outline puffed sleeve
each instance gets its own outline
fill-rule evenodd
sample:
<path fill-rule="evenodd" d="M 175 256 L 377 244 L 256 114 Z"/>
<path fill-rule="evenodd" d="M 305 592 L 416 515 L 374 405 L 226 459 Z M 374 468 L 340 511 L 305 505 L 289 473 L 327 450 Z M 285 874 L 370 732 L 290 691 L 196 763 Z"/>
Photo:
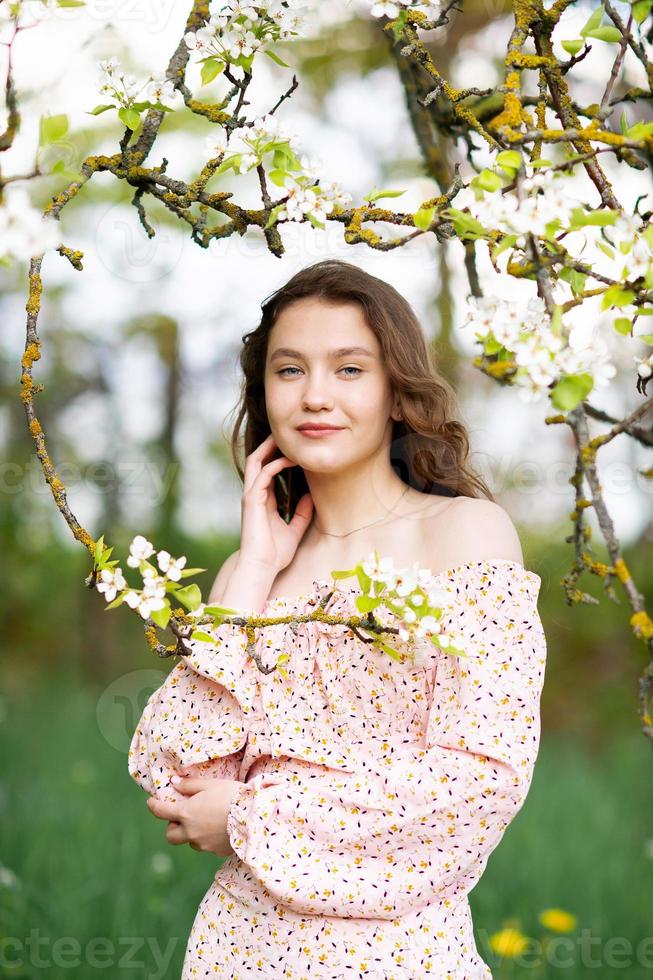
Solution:
<path fill-rule="evenodd" d="M 128 755 L 128 772 L 145 791 L 162 799 L 176 801 L 182 795 L 170 784 L 170 776 L 183 770 L 186 775 L 237 779 L 247 737 L 249 719 L 254 708 L 255 687 L 247 650 L 247 637 L 244 627 L 224 623 L 216 627 L 201 629 L 214 637 L 214 641 L 189 640 L 190 654 L 179 659 L 162 684 L 149 698 L 133 735 Z M 237 609 L 242 616 L 252 615 L 251 610 Z"/>
<path fill-rule="evenodd" d="M 231 803 L 226 825 L 233 849 L 276 900 L 296 911 L 344 917 L 394 918 L 433 904 L 447 906 L 465 896 L 480 878 L 489 857 L 524 802 L 530 785 L 540 739 L 539 703 L 545 673 L 546 643 L 537 605 L 540 578 L 515 561 L 488 560 L 459 565 L 443 583 L 448 600 L 441 623 L 443 629 L 461 632 L 467 658 L 438 652 L 431 703 L 427 707 L 423 741 L 391 747 L 390 760 L 376 773 L 366 761 L 351 780 L 337 772 L 332 780 L 287 782 L 277 774 L 242 785 Z"/>

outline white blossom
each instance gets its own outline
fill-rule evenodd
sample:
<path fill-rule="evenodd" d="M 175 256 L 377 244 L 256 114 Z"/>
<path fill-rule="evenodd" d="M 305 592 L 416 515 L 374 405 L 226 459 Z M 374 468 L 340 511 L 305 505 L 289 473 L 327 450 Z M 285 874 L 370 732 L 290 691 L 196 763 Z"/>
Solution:
<path fill-rule="evenodd" d="M 147 96 L 150 101 L 155 102 L 162 102 L 166 99 L 174 98 L 175 92 L 174 86 L 172 80 L 160 79 L 152 79 L 149 83 L 147 89 Z"/>
<path fill-rule="evenodd" d="M 372 5 L 371 12 L 372 17 L 380 17 L 385 16 L 393 19 L 397 17 L 402 9 L 400 3 L 396 2 L 393 0 L 378 0 Z"/>
<path fill-rule="evenodd" d="M 653 374 L 653 351 L 648 357 L 642 358 L 634 356 L 634 360 L 637 364 L 637 374 L 644 379 L 650 378 Z"/>
<path fill-rule="evenodd" d="M 645 276 L 652 266 L 653 262 L 653 255 L 646 239 L 640 236 L 636 235 L 632 241 L 630 249 L 626 254 L 626 261 L 622 271 L 622 278 L 636 279 Z"/>
<path fill-rule="evenodd" d="M 380 559 L 374 551 L 361 563 L 364 572 L 375 582 L 379 582 L 387 586 L 391 586 L 394 581 L 395 569 L 393 560 L 389 555 Z"/>
<path fill-rule="evenodd" d="M 100 580 L 96 584 L 97 590 L 104 595 L 107 602 L 113 601 L 116 597 L 118 592 L 127 588 L 127 583 L 120 568 L 118 566 L 114 569 L 103 568 L 100 573 Z"/>
<path fill-rule="evenodd" d="M 112 56 L 108 59 L 100 61 L 99 64 L 100 69 L 108 76 L 113 76 L 113 75 L 119 67 L 119 63 L 118 59 Z"/>
<path fill-rule="evenodd" d="M 141 593 L 131 589 L 125 596 L 125 601 L 132 609 L 137 610 L 143 619 L 148 619 L 152 611 L 157 611 L 164 608 L 166 604 L 165 595 L 165 578 L 161 577 L 152 568 L 146 568 L 143 573 L 144 587 Z M 148 550 L 139 544 L 142 552 Z"/>
<path fill-rule="evenodd" d="M 610 362 L 608 346 L 597 336 L 588 339 L 573 329 L 560 333 L 553 330 L 543 301 L 539 296 L 530 298 L 527 303 L 493 298 L 472 298 L 465 325 L 473 326 L 482 342 L 491 336 L 513 354 L 518 370 L 512 381 L 520 390 L 519 395 L 522 401 L 537 401 L 551 385 L 565 374 L 591 373 L 596 386 L 604 386 L 616 375 L 616 367 Z"/>
<path fill-rule="evenodd" d="M 139 567 L 141 561 L 147 560 L 154 552 L 154 546 L 142 535 L 135 536 L 130 545 L 130 553 L 126 563 L 131 567 Z"/>
<path fill-rule="evenodd" d="M 184 40 L 186 45 L 189 49 L 197 52 L 203 55 L 207 53 L 216 34 L 215 30 L 207 27 L 203 27 L 194 32 L 189 30 L 184 36 Z"/>
<path fill-rule="evenodd" d="M 227 144 L 227 135 L 225 129 L 216 129 L 205 138 L 204 146 L 206 151 L 211 158 L 219 156 L 226 150 Z"/>
<path fill-rule="evenodd" d="M 165 574 L 167 578 L 176 581 L 180 580 L 182 570 L 186 564 L 187 558 L 183 556 L 177 559 L 173 559 L 168 551 L 163 550 L 158 552 L 157 556 L 159 568 Z"/>
<path fill-rule="evenodd" d="M 408 8 L 425 13 L 430 20 L 437 17 L 441 11 L 441 5 L 440 0 L 373 0 L 370 12 L 373 17 L 380 17 L 384 16 L 393 19 L 398 17 L 403 8 Z"/>

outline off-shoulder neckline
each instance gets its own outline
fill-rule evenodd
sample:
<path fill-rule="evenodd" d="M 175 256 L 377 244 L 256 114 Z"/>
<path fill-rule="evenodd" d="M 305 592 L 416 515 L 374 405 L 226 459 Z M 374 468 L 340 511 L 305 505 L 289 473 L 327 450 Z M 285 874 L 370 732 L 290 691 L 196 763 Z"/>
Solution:
<path fill-rule="evenodd" d="M 538 588 L 541 584 L 541 577 L 536 573 L 525 568 L 523 564 L 513 559 L 498 558 L 494 559 L 481 559 L 464 562 L 431 575 L 432 581 L 436 582 L 443 578 L 452 578 L 467 569 L 474 569 L 478 566 L 507 566 L 513 569 L 519 574 L 531 579 Z M 294 604 L 304 603 L 312 598 L 324 588 L 331 588 L 340 593 L 347 594 L 361 591 L 358 584 L 340 584 L 329 578 L 317 578 L 312 581 L 312 590 L 295 596 L 279 595 L 267 599 L 263 607 L 264 610 L 275 603 Z"/>

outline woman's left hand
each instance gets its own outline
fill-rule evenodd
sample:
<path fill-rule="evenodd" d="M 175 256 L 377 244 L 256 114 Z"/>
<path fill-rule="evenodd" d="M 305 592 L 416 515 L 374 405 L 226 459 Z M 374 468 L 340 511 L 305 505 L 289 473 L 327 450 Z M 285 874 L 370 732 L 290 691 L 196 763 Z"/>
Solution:
<path fill-rule="evenodd" d="M 207 777 L 180 777 L 174 788 L 188 797 L 177 802 L 162 801 L 151 795 L 147 801 L 148 808 L 156 817 L 169 821 L 165 839 L 173 845 L 189 843 L 194 850 L 211 852 L 219 856 L 226 856 L 234 852 L 227 834 L 227 815 L 232 800 L 243 783 L 235 780 Z"/>

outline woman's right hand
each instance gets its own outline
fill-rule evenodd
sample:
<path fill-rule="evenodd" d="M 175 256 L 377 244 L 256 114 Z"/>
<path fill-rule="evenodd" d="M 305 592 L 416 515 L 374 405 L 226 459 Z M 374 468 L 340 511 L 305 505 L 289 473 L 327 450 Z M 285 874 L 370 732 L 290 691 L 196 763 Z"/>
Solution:
<path fill-rule="evenodd" d="M 245 462 L 244 485 L 241 506 L 241 536 L 238 563 L 267 570 L 272 578 L 290 563 L 313 515 L 313 501 L 310 493 L 306 493 L 299 501 L 292 519 L 287 525 L 278 512 L 273 483 L 277 473 L 286 468 L 297 465 L 284 455 L 277 458 L 270 458 L 278 445 L 271 433 L 255 450 L 248 455 Z"/>

